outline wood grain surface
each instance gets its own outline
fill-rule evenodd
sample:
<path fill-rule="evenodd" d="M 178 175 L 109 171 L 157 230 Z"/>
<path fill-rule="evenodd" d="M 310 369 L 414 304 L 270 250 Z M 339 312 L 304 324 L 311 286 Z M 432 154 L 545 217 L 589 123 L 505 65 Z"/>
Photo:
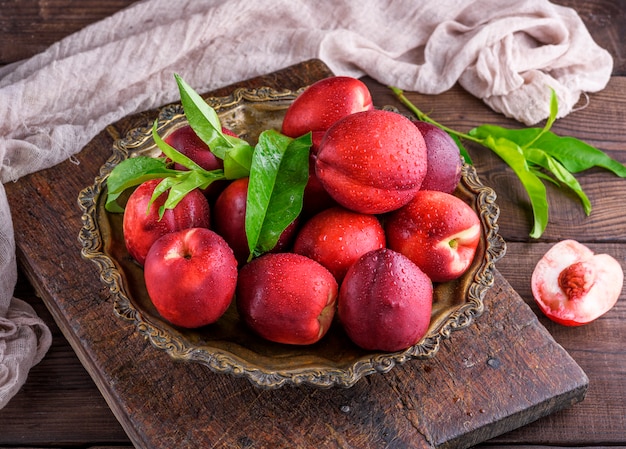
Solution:
<path fill-rule="evenodd" d="M 570 355 L 589 377 L 589 386 L 584 401 L 490 440 L 478 447 L 626 447 L 626 392 L 623 381 L 626 377 L 626 352 L 622 337 L 626 329 L 626 307 L 623 297 L 609 314 L 582 328 L 566 328 L 550 322 L 534 307 L 528 279 L 536 262 L 552 243 L 563 238 L 577 238 L 598 252 L 608 252 L 624 263 L 626 259 L 624 211 L 621 203 L 626 187 L 623 181 L 595 168 L 579 177 L 594 206 L 591 216 L 585 217 L 573 196 L 550 188 L 550 226 L 540 242 L 528 239 L 530 212 L 523 192 L 503 163 L 485 150 L 469 146 L 482 181 L 495 188 L 499 196 L 501 232 L 508 242 L 507 256 L 497 264 L 502 277 L 527 303 L 539 322 Z M 52 328 L 54 335 L 53 346 L 44 360 L 32 370 L 28 380 L 20 392 L 0 413 L 0 447 L 42 448 L 79 447 L 133 447 L 130 439 L 112 412 L 132 414 L 132 410 L 118 410 L 106 401 L 82 363 L 89 362 L 69 345 L 38 294 L 39 286 L 29 283 L 28 267 L 24 266 L 15 296 L 28 300 Z M 573 7 L 581 15 L 595 40 L 614 56 L 613 78 L 605 90 L 591 96 L 587 107 L 557 122 L 553 130 L 581 138 L 607 151 L 622 162 L 626 162 L 626 142 L 624 127 L 626 120 L 625 75 L 626 1 L 561 0 L 554 3 Z M 67 35 L 133 2 L 129 1 L 40 1 L 13 0 L 0 2 L 0 65 L 14 62 L 33 55 Z M 414 94 L 409 96 L 444 123 L 464 131 L 484 122 L 516 125 L 487 109 L 480 101 L 456 88 L 445 94 L 433 97 Z M 69 271 L 56 280 L 43 273 L 39 274 L 58 296 L 70 296 L 82 288 Z M 248 410 L 258 419 L 277 420 L 276 410 L 263 410 L 256 396 L 243 387 L 243 392 L 225 389 L 222 396 L 225 401 L 240 394 L 251 401 Z M 59 239 L 68 243 L 67 248 L 50 258 L 49 264 L 63 266 L 65 253 L 75 252 L 78 246 L 70 229 L 46 236 L 49 242 Z M 355 443 L 350 446 L 344 436 L 354 437 L 354 443 L 367 440 L 363 435 L 356 435 L 345 425 L 325 429 L 334 438 L 335 447 L 360 447 Z M 357 404 L 346 402 L 344 395 L 332 404 L 346 422 L 362 406 L 370 406 L 372 399 L 364 399 Z M 403 447 L 402 430 L 392 435 L 383 424 L 383 433 L 372 441 L 388 446 Z M 393 100 L 385 87 L 367 79 L 378 104 L 387 104 Z M 68 205 L 67 210 L 58 210 L 42 205 L 57 220 L 75 219 L 75 204 Z M 315 392 L 301 397 L 295 408 L 321 407 Z M 132 339 L 131 333 L 103 331 L 102 342 Z M 35 184 L 36 191 L 50 194 L 51 184 L 59 176 L 52 176 L 50 180 Z M 369 410 L 369 426 L 387 423 L 383 415 Z M 416 417 L 422 403 L 415 397 L 410 404 L 412 415 L 402 408 L 404 416 Z M 254 437 L 242 436 L 233 447 L 255 447 Z M 495 310 L 506 312 L 501 303 L 488 302 L 489 309 L 483 320 Z M 403 372 L 397 388 L 403 392 L 409 387 Z M 96 301 L 105 301 L 106 291 L 104 287 L 95 295 Z M 64 175 L 75 173 L 76 166 L 64 164 Z M 283 436 L 289 429 L 278 426 L 271 430 Z M 37 223 L 36 213 L 32 212 L 27 222 Z M 153 419 L 164 426 L 161 415 L 157 413 Z M 231 429 L 236 429 L 239 422 L 233 419 Z M 28 238 L 29 232 L 21 231 L 21 238 Z M 141 379 L 126 379 L 131 383 L 140 383 Z M 457 341 L 454 336 L 448 343 L 452 347 Z M 168 429 L 170 437 L 177 430 Z M 388 413 L 400 413 L 395 408 Z"/>

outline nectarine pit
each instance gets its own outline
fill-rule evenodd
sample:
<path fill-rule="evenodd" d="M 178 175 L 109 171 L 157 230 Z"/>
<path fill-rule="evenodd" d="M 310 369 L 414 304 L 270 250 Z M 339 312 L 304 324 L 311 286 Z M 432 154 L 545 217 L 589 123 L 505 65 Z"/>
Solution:
<path fill-rule="evenodd" d="M 568 266 L 567 268 L 563 269 L 559 275 L 558 284 L 567 296 L 569 300 L 575 300 L 585 295 L 592 287 L 596 279 L 596 268 L 591 264 L 581 261 Z"/>

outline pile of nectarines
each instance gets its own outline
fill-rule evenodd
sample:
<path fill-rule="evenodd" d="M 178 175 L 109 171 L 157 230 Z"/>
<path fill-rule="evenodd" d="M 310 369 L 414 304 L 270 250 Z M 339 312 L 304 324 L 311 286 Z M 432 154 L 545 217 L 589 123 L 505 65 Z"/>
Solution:
<path fill-rule="evenodd" d="M 247 177 L 202 192 L 196 191 L 158 220 L 159 199 L 146 216 L 146 205 L 154 190 L 155 180 L 141 185 L 129 198 L 124 219 L 124 237 L 130 255 L 143 266 L 147 290 L 157 310 L 169 321 L 181 327 L 198 327 L 216 322 L 234 299 L 241 319 L 261 337 L 280 343 L 301 345 L 317 343 L 336 320 L 356 345 L 369 350 L 398 351 L 416 344 L 428 330 L 432 308 L 433 283 L 451 281 L 467 271 L 475 255 L 481 233 L 480 218 L 470 206 L 452 194 L 461 178 L 462 161 L 456 144 L 443 130 L 424 123 L 413 121 L 398 113 L 374 108 L 367 85 L 351 77 L 332 77 L 316 83 L 301 93 L 286 111 L 281 132 L 293 138 L 312 132 L 309 179 L 304 195 L 302 213 L 283 233 L 275 249 L 250 260 L 245 231 Z M 182 127 L 166 138 L 170 145 L 197 162 L 208 159 L 212 167 L 219 166 L 204 143 L 195 137 L 190 127 Z"/>

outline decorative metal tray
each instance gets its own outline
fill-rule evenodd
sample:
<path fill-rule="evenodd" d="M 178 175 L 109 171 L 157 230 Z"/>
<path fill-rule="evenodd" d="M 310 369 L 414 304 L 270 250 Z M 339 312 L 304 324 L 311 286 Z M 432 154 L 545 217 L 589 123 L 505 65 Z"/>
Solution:
<path fill-rule="evenodd" d="M 234 302 L 218 323 L 193 330 L 175 327 L 161 318 L 148 297 L 143 278 L 143 270 L 131 258 L 125 248 L 122 231 L 122 214 L 110 214 L 104 210 L 107 177 L 114 167 L 126 158 L 142 155 L 154 155 L 159 153 L 151 137 L 151 122 L 141 127 L 132 130 L 113 144 L 113 154 L 101 169 L 93 184 L 81 191 L 78 201 L 83 214 L 79 240 L 82 244 L 82 256 L 97 265 L 101 281 L 110 289 L 115 314 L 134 323 L 138 332 L 149 340 L 155 347 L 165 351 L 175 359 L 202 363 L 215 372 L 247 377 L 256 386 L 267 388 L 304 384 L 320 387 L 350 387 L 363 377 L 375 373 L 383 373 L 411 359 L 429 358 L 436 354 L 442 340 L 448 338 L 451 332 L 468 327 L 483 311 L 483 297 L 494 281 L 495 262 L 505 254 L 506 245 L 498 233 L 497 219 L 499 214 L 495 192 L 481 183 L 473 167 L 464 165 L 462 179 L 455 194 L 470 204 L 480 215 L 483 231 L 475 260 L 467 273 L 456 281 L 435 285 L 435 297 L 429 330 L 419 343 L 403 351 L 391 353 L 371 352 L 360 349 L 351 342 L 338 324 L 334 323 L 326 336 L 317 344 L 300 347 L 269 342 L 253 334 L 239 318 Z M 300 91 L 261 89 L 237 89 L 230 96 L 205 98 L 217 112 L 222 124 L 253 144 L 263 130 L 273 128 L 279 130 L 284 112 Z M 160 136 L 164 136 L 186 123 L 181 104 L 163 107 L 158 114 Z"/>

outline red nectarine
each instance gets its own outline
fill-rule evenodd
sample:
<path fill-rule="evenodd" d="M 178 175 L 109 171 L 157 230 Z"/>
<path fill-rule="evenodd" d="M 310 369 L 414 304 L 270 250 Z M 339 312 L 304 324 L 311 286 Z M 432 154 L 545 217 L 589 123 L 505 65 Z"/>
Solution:
<path fill-rule="evenodd" d="M 363 82 L 355 78 L 343 76 L 333 76 L 316 82 L 304 90 L 294 101 L 287 110 L 283 120 L 281 132 L 286 135 L 295 138 L 299 137 L 309 132 L 313 133 L 313 151 L 315 152 L 318 144 L 326 130 L 338 120 L 352 113 L 373 109 L 373 102 L 368 88 Z"/>
<path fill-rule="evenodd" d="M 427 171 L 427 152 L 424 140 L 419 130 L 409 119 L 397 113 L 383 110 L 370 110 L 349 115 L 338 121 L 326 132 L 318 152 L 315 166 L 317 175 L 323 186 L 337 202 L 348 209 L 363 213 L 378 214 L 394 210 L 409 202 L 419 189 Z"/>
<path fill-rule="evenodd" d="M 237 282 L 237 263 L 232 251 L 223 238 L 211 230 L 204 228 L 190 228 L 168 234 L 158 239 L 152 246 L 146 258 L 144 270 L 144 276 L 148 295 L 161 316 L 173 324 L 187 328 L 195 328 L 214 323 L 226 312 L 233 298 Z"/>
<path fill-rule="evenodd" d="M 335 277 L 339 283 L 343 280 L 346 272 L 362 255 L 372 250 L 385 247 L 385 235 L 383 227 L 377 217 L 372 215 L 356 213 L 340 207 L 334 207 L 323 211 L 313 217 L 303 225 L 294 242 L 293 252 L 312 258 L 327 268 Z"/>
<path fill-rule="evenodd" d="M 189 193 L 172 209 L 165 209 L 163 216 L 159 219 L 159 210 L 164 204 L 167 198 L 167 192 L 159 196 L 149 208 L 149 203 L 155 189 L 161 180 L 156 178 L 145 182 L 138 186 L 130 196 L 126 205 L 123 220 L 123 231 L 124 239 L 128 252 L 140 265 L 144 264 L 145 258 L 152 244 L 160 237 L 170 232 L 193 227 L 199 227 L 210 228 L 210 209 L 208 201 L 199 190 L 194 190 Z"/>
<path fill-rule="evenodd" d="M 421 190 L 409 204 L 389 215 L 386 220 L 385 227 L 388 247 L 405 255 L 415 263 L 435 282 L 444 282 L 458 278 L 469 268 L 474 258 L 481 237 L 481 224 L 477 213 L 461 199 L 446 192 Z"/>
<path fill-rule="evenodd" d="M 338 317 L 350 339 L 359 346 L 368 350 L 397 351 L 405 349 L 417 343 L 427 332 L 431 317 L 433 294 L 432 282 L 417 266 L 406 257 L 394 251 L 384 248 L 366 253 L 349 269 L 341 286 L 338 301 Z"/>
<path fill-rule="evenodd" d="M 307 257 L 292 253 L 268 253 L 253 260 L 241 268 L 236 293 L 236 304 L 241 317 L 248 326 L 262 337 L 274 342 L 298 345 L 312 344 L 320 340 L 327 332 L 332 322 L 335 313 L 338 285 L 331 273 L 320 264 Z"/>

